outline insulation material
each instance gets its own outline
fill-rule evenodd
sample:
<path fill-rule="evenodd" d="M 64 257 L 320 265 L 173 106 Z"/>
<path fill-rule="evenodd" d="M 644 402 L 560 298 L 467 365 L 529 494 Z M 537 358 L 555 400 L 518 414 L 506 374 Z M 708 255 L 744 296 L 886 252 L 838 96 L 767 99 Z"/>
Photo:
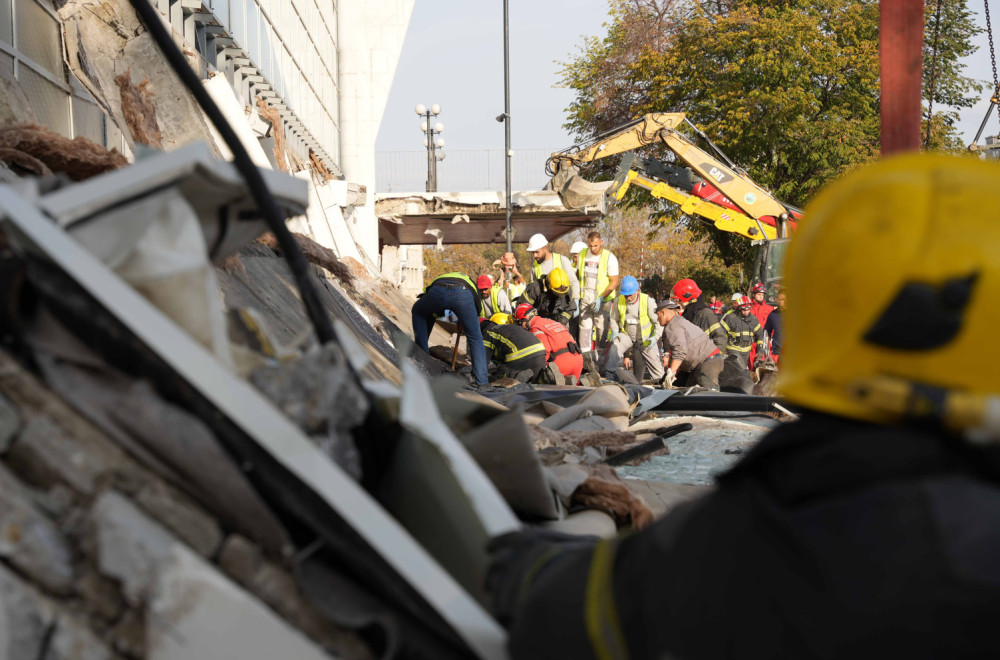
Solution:
<path fill-rule="evenodd" d="M 193 141 L 201 141 L 209 145 L 216 157 L 221 156 L 207 122 L 196 102 L 172 70 L 127 0 L 69 0 L 59 11 L 69 67 L 102 108 L 121 129 L 130 148 L 134 149 L 136 143 L 154 146 L 169 151 Z"/>
<path fill-rule="evenodd" d="M 284 125 L 278 110 L 268 105 L 262 98 L 258 98 L 256 104 L 260 117 L 271 124 L 271 134 L 274 139 L 274 145 L 273 154 L 278 170 L 289 173 L 290 169 L 285 154 L 285 146 L 286 140 L 284 130 Z"/>
<path fill-rule="evenodd" d="M 619 384 L 609 384 L 593 390 L 580 399 L 576 404 L 562 409 L 550 403 L 545 404 L 551 416 L 539 425 L 549 429 L 562 430 L 625 430 L 628 426 L 629 416 L 632 408 L 627 390 Z"/>
<path fill-rule="evenodd" d="M 232 365 L 225 317 L 219 301 L 219 286 L 214 267 L 208 259 L 204 235 L 198 217 L 178 190 L 171 189 L 149 196 L 129 205 L 108 211 L 92 221 L 78 225 L 70 233 L 159 309 L 218 357 L 223 364 Z"/>
<path fill-rule="evenodd" d="M 329 271 L 332 275 L 349 289 L 354 290 L 354 278 L 349 267 L 340 260 L 334 251 L 317 243 L 307 236 L 292 232 L 305 257 L 308 261 Z M 257 241 L 276 251 L 280 251 L 276 238 L 273 233 L 269 232 L 259 237 Z"/>
<path fill-rule="evenodd" d="M 43 175 L 55 172 L 63 173 L 77 181 L 123 167 L 128 164 L 127 158 L 115 150 L 109 150 L 85 137 L 79 136 L 72 140 L 39 125 L 28 123 L 22 123 L 0 129 L 0 158 L 11 165 L 19 167 L 33 174 Z"/>
<path fill-rule="evenodd" d="M 205 89 L 219 108 L 252 161 L 257 167 L 265 169 L 273 169 L 272 165 L 259 141 L 249 125 L 243 104 L 237 97 L 225 76 L 215 73 L 201 83 Z M 214 142 L 222 153 L 224 160 L 232 160 L 232 153 L 213 125 L 209 124 L 209 129 L 213 136 Z"/>

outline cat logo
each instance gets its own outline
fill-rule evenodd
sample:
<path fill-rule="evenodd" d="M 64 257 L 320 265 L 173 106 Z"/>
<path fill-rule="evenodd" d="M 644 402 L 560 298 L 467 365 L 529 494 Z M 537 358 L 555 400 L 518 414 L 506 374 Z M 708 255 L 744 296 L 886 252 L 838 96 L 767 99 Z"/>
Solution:
<path fill-rule="evenodd" d="M 699 166 L 701 170 L 706 172 L 710 178 L 714 180 L 718 184 L 723 184 L 732 181 L 734 177 L 725 171 L 719 166 L 708 163 L 703 163 Z"/>

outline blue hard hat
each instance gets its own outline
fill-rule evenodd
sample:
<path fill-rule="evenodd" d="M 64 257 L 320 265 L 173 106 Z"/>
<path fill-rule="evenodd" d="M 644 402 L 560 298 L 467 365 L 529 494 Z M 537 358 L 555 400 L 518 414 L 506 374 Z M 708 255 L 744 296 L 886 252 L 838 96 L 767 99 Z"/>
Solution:
<path fill-rule="evenodd" d="M 639 284 L 635 277 L 630 275 L 623 277 L 620 290 L 622 295 L 629 296 L 633 295 L 639 291 Z"/>

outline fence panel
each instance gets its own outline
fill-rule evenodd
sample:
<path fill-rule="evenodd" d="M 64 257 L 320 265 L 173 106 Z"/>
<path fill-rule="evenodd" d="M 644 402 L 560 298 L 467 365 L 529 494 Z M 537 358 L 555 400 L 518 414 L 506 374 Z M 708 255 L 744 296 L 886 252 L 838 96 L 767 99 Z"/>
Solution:
<path fill-rule="evenodd" d="M 442 192 L 460 192 L 494 190 L 502 192 L 505 188 L 504 153 L 503 149 L 491 150 L 449 150 L 445 150 L 446 158 L 437 162 L 438 190 Z M 392 151 L 376 152 L 376 192 L 421 192 L 426 189 L 427 171 L 427 152 L 422 151 Z M 545 162 L 554 150 L 536 149 L 515 150 L 511 165 L 512 192 L 540 190 L 547 182 L 548 178 L 545 174 Z"/>

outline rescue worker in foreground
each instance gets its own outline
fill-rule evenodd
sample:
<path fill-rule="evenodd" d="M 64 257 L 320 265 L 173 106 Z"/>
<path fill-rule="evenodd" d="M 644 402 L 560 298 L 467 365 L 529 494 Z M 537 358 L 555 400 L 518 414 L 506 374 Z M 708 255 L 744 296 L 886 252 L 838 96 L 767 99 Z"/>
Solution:
<path fill-rule="evenodd" d="M 510 315 L 501 313 L 480 321 L 480 326 L 483 336 L 487 359 L 498 365 L 498 376 L 522 379 L 526 382 L 533 381 L 546 364 L 546 349 L 542 342 L 530 332 L 521 326 L 509 323 Z M 530 371 L 530 375 L 524 375 L 525 371 Z"/>
<path fill-rule="evenodd" d="M 1000 406 L 1000 380 L 983 365 L 984 348 L 992 344 L 1000 295 L 1000 224 L 982 209 L 1000 206 L 1000 167 L 995 162 L 937 155 L 906 155 L 862 168 L 829 186 L 814 199 L 790 245 L 785 264 L 788 310 L 780 392 L 801 411 L 799 419 L 776 428 L 719 480 L 715 491 L 679 507 L 642 532 L 599 542 L 532 530 L 494 539 L 494 562 L 488 579 L 498 616 L 510 626 L 509 649 L 513 658 L 682 658 L 911 659 L 995 657 L 996 615 L 1000 608 L 1000 421 L 990 412 Z M 842 301 L 836 323 L 830 323 L 830 300 Z M 865 295 L 843 296 L 844 290 L 864 290 Z"/>
<path fill-rule="evenodd" d="M 429 349 L 428 344 L 429 336 L 437 318 L 447 310 L 454 312 L 466 337 L 467 350 L 472 366 L 472 372 L 476 384 L 480 386 L 488 386 L 487 360 L 478 318 L 485 316 L 485 309 L 479 291 L 468 276 L 457 272 L 451 272 L 437 277 L 425 289 L 411 309 L 411 318 L 415 343 L 426 353 Z"/>
<path fill-rule="evenodd" d="M 588 247 L 581 252 L 577 268 L 577 274 L 580 285 L 580 304 L 579 345 L 585 353 L 595 351 L 594 338 L 595 329 L 600 343 L 604 343 L 607 331 L 611 304 L 620 281 L 618 260 L 615 255 L 603 247 L 603 241 L 599 232 L 593 231 L 588 236 Z"/>
<path fill-rule="evenodd" d="M 751 289 L 751 294 L 752 302 L 751 311 L 757 318 L 762 326 L 764 326 L 770 313 L 774 310 L 774 307 L 765 302 L 765 296 L 766 288 L 763 283 L 758 282 L 753 285 Z"/>
<path fill-rule="evenodd" d="M 579 285 L 576 275 L 576 271 L 571 261 L 566 257 L 552 252 L 549 247 L 548 241 L 543 234 L 535 234 L 529 240 L 527 251 L 533 255 L 533 264 L 530 272 L 529 283 L 533 281 L 540 281 L 553 270 L 557 268 L 561 269 L 566 273 L 569 280 L 571 292 L 570 296 L 571 304 L 575 308 L 575 301 L 579 299 Z"/>
<path fill-rule="evenodd" d="M 759 362 L 765 354 L 765 337 L 763 329 L 756 316 L 751 313 L 752 303 L 748 297 L 742 296 L 739 311 L 729 314 L 721 319 L 720 322 L 728 337 L 726 348 L 727 355 L 735 355 L 738 359 L 741 366 L 745 369 L 750 368 L 751 349 L 756 347 L 756 355 Z"/>
<path fill-rule="evenodd" d="M 506 292 L 500 285 L 494 284 L 492 279 L 489 275 L 483 274 L 478 277 L 477 281 L 477 285 L 486 310 L 486 314 L 489 318 L 496 314 L 511 314 L 513 310 L 510 301 Z"/>
<path fill-rule="evenodd" d="M 527 304 L 536 308 L 540 316 L 551 319 L 568 326 L 573 315 L 574 308 L 570 295 L 570 281 L 566 272 L 560 268 L 555 268 L 541 280 L 534 281 L 528 284 L 524 292 L 519 299 L 519 304 Z"/>
<path fill-rule="evenodd" d="M 613 303 L 608 334 L 610 343 L 603 371 L 604 376 L 608 378 L 616 378 L 619 365 L 631 370 L 641 384 L 647 371 L 651 380 L 659 380 L 663 375 L 662 363 L 658 347 L 658 343 L 664 329 L 655 322 L 655 301 L 646 294 L 639 291 L 639 284 L 635 277 L 629 275 L 622 278 L 621 293 Z"/>
<path fill-rule="evenodd" d="M 727 340 L 727 335 L 721 324 L 718 316 L 710 307 L 701 300 L 702 291 L 693 279 L 682 279 L 675 284 L 671 291 L 671 298 L 677 300 L 683 308 L 683 317 L 704 331 L 711 339 L 724 357 Z"/>
<path fill-rule="evenodd" d="M 663 328 L 661 343 L 665 373 L 663 383 L 663 387 L 672 387 L 675 383 L 679 386 L 691 386 L 695 385 L 708 389 L 719 390 L 719 378 L 724 366 L 723 354 L 704 331 L 681 315 L 681 305 L 673 300 L 663 300 L 656 308 L 657 321 Z M 714 314 L 706 307 L 707 312 Z"/>
<path fill-rule="evenodd" d="M 568 329 L 557 321 L 541 317 L 531 305 L 524 303 L 518 306 L 515 315 L 515 321 L 539 339 L 544 347 L 546 361 L 554 363 L 562 375 L 572 381 L 566 384 L 577 385 L 582 374 L 583 359 L 579 348 Z"/>

